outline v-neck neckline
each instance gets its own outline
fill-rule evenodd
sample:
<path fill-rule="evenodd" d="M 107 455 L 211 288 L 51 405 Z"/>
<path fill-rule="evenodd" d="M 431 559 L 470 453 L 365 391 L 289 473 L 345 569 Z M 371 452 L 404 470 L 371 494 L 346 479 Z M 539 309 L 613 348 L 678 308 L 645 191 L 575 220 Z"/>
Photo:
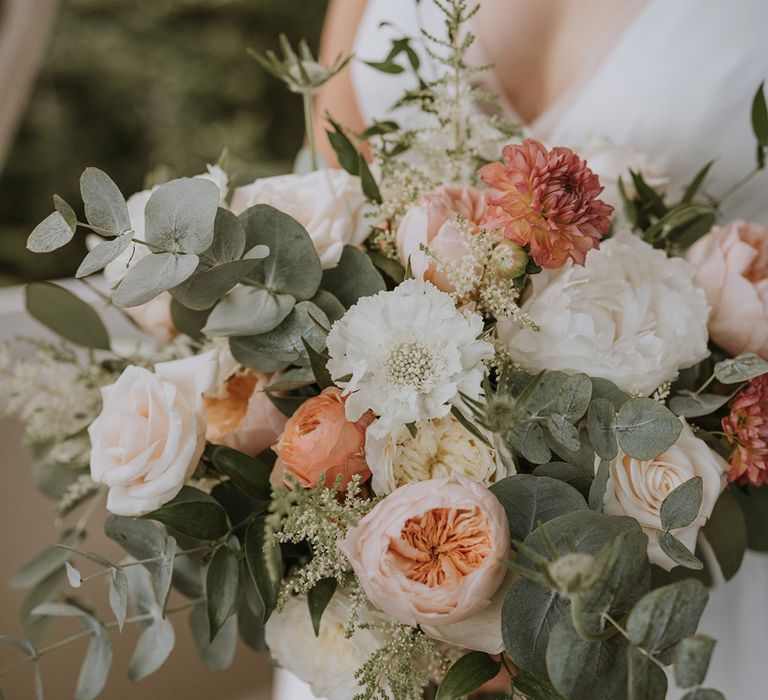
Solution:
<path fill-rule="evenodd" d="M 493 67 L 489 69 L 492 85 L 499 98 L 499 103 L 506 114 L 521 125 L 528 132 L 534 135 L 545 135 L 552 132 L 558 121 L 596 81 L 598 76 L 613 60 L 639 24 L 645 20 L 651 8 L 658 0 L 648 0 L 645 4 L 634 12 L 613 41 L 608 42 L 605 52 L 595 52 L 590 60 L 585 63 L 576 79 L 553 101 L 539 114 L 528 123 L 523 119 L 509 98 L 501 92 L 500 85 Z M 483 52 L 482 46 L 477 39 L 479 51 Z"/>

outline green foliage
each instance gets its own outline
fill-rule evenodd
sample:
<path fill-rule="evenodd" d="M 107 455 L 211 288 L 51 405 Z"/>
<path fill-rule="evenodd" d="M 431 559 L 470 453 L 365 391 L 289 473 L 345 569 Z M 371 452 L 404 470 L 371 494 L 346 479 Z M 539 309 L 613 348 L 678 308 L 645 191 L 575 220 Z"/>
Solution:
<path fill-rule="evenodd" d="M 256 591 L 261 601 L 262 623 L 267 621 L 277 605 L 283 569 L 280 549 L 277 543 L 267 538 L 265 520 L 262 516 L 249 525 L 245 535 L 244 546 L 247 565 Z"/>
<path fill-rule="evenodd" d="M 674 672 L 676 685 L 681 688 L 689 688 L 700 685 L 704 680 L 715 645 L 715 640 L 704 635 L 696 635 L 682 639 L 675 649 L 674 658 Z"/>
<path fill-rule="evenodd" d="M 73 552 L 70 548 L 79 543 L 83 536 L 83 532 L 77 529 L 73 529 L 64 533 L 60 541 L 64 547 L 53 545 L 46 548 L 23 566 L 9 580 L 10 587 L 20 589 L 34 587 L 58 570 L 63 570 L 64 564 L 72 558 Z"/>
<path fill-rule="evenodd" d="M 146 519 L 157 520 L 183 534 L 196 539 L 209 540 L 217 539 L 225 535 L 228 530 L 227 514 L 217 502 L 205 500 L 173 500 L 160 508 L 139 517 Z"/>
<path fill-rule="evenodd" d="M 321 619 L 324 611 L 332 598 L 337 588 L 338 583 L 335 578 L 326 578 L 319 581 L 310 589 L 307 595 L 308 608 L 314 631 L 316 636 L 319 636 Z"/>
<path fill-rule="evenodd" d="M 446 674 L 438 689 L 435 700 L 460 700 L 496 676 L 501 668 L 500 662 L 494 660 L 488 654 L 481 652 L 470 652 L 457 660 Z"/>
<path fill-rule="evenodd" d="M 206 579 L 206 599 L 209 627 L 210 641 L 212 642 L 234 611 L 238 592 L 239 567 L 236 553 L 228 545 L 222 545 L 215 552 L 209 564 Z"/>
<path fill-rule="evenodd" d="M 723 576 L 726 581 L 731 579 L 740 568 L 747 546 L 747 531 L 746 520 L 741 505 L 732 488 L 726 488 L 721 494 L 703 530 L 705 536 L 715 555 Z"/>
<path fill-rule="evenodd" d="M 74 235 L 74 231 L 63 217 L 58 211 L 55 211 L 34 228 L 27 241 L 27 249 L 34 253 L 47 253 L 62 247 L 68 243 Z"/>
<path fill-rule="evenodd" d="M 271 470 L 269 466 L 258 459 L 245 454 L 229 447 L 218 445 L 209 445 L 206 449 L 205 455 L 212 461 L 215 468 L 224 475 L 229 477 L 236 486 L 247 496 L 257 501 L 268 502 L 271 491 L 269 479 Z"/>
<path fill-rule="evenodd" d="M 768 362 L 754 353 L 746 353 L 731 359 L 727 359 L 717 363 L 714 369 L 714 373 L 717 380 L 725 384 L 731 384 L 744 382 L 768 372 Z"/>
<path fill-rule="evenodd" d="M 119 188 L 105 172 L 96 168 L 88 167 L 82 173 L 80 179 L 80 190 L 84 206 L 86 220 L 94 227 L 116 234 L 121 234 L 131 229 L 131 223 L 126 201 Z"/>
<path fill-rule="evenodd" d="M 662 527 L 668 530 L 686 527 L 694 521 L 699 513 L 703 495 L 703 480 L 697 476 L 686 481 L 675 489 L 666 497 L 661 506 L 660 513 Z"/>
<path fill-rule="evenodd" d="M 370 296 L 387 288 L 381 275 L 375 267 L 370 257 L 353 246 L 346 245 L 343 250 L 341 258 L 337 266 L 323 272 L 322 288 L 331 293 L 347 308 L 355 304 L 360 297 Z"/>

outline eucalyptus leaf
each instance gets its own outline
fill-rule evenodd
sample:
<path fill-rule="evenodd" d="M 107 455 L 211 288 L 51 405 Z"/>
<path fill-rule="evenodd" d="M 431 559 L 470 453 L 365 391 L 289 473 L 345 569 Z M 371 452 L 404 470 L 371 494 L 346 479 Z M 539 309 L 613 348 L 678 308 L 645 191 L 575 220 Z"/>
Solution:
<path fill-rule="evenodd" d="M 172 295 L 188 308 L 195 310 L 204 310 L 210 308 L 237 284 L 249 275 L 261 261 L 256 258 L 231 261 L 222 263 L 207 269 L 198 269 L 194 274 L 182 283 L 171 290 Z"/>
<path fill-rule="evenodd" d="M 337 581 L 333 578 L 325 578 L 317 582 L 309 592 L 307 596 L 308 608 L 314 631 L 316 638 L 320 633 L 321 618 L 327 606 L 331 600 L 337 588 Z"/>
<path fill-rule="evenodd" d="M 243 286 L 235 289 L 216 305 L 208 317 L 202 332 L 211 337 L 222 336 L 242 336 L 259 335 L 275 329 L 291 311 L 295 304 L 295 300 L 291 295 L 273 293 L 265 289 Z"/>
<path fill-rule="evenodd" d="M 224 536 L 228 530 L 228 526 L 226 513 L 220 505 L 214 502 L 200 500 L 194 501 L 171 502 L 152 512 L 139 516 L 143 519 L 157 520 L 187 536 L 204 540 L 213 540 Z"/>
<path fill-rule="evenodd" d="M 315 295 L 310 301 L 323 310 L 331 324 L 340 319 L 345 314 L 346 310 L 343 304 L 331 293 L 323 289 L 319 289 Z"/>
<path fill-rule="evenodd" d="M 150 559 L 154 561 L 145 565 L 148 570 L 154 575 L 156 571 L 153 564 L 162 558 L 167 547 L 165 534 L 149 521 L 123 516 L 109 514 L 105 522 L 104 528 L 106 536 L 118 543 L 123 549 L 138 560 Z"/>
<path fill-rule="evenodd" d="M 112 239 L 103 241 L 90 250 L 76 271 L 75 278 L 81 278 L 90 275 L 102 269 L 108 264 L 117 258 L 127 249 L 131 242 L 133 237 L 133 232 L 129 231 Z"/>
<path fill-rule="evenodd" d="M 579 431 L 566 417 L 557 413 L 553 413 L 547 416 L 546 425 L 547 429 L 552 438 L 559 444 L 564 446 L 568 450 L 574 452 L 578 451 L 580 447 Z"/>
<path fill-rule="evenodd" d="M 53 202 L 55 211 L 59 213 L 64 219 L 74 234 L 77 227 L 77 215 L 73 208 L 62 198 L 58 194 L 53 194 Z"/>
<path fill-rule="evenodd" d="M 610 479 L 610 462 L 606 460 L 601 460 L 591 485 L 588 497 L 589 506 L 593 511 L 602 512 L 604 505 L 604 500 L 608 482 Z"/>
<path fill-rule="evenodd" d="M 65 563 L 71 559 L 74 553 L 72 550 L 52 545 L 45 549 L 24 565 L 10 578 L 8 584 L 11 588 L 18 589 L 30 588 L 39 584 L 56 571 L 63 568 Z M 72 547 L 79 543 L 84 535 L 81 531 L 73 529 L 64 533 L 59 543 Z"/>
<path fill-rule="evenodd" d="M 128 580 L 124 571 L 119 568 L 113 567 L 110 571 L 109 598 L 110 607 L 116 619 L 119 631 L 122 631 L 125 620 L 127 610 L 128 592 Z"/>
<path fill-rule="evenodd" d="M 239 219 L 245 230 L 247 239 L 247 248 L 257 244 L 266 245 L 271 253 L 254 273 L 253 278 L 272 292 L 291 295 L 298 300 L 306 300 L 312 298 L 320 285 L 322 271 L 319 259 L 311 239 L 303 226 L 291 217 L 268 205 L 260 204 L 248 209 L 240 215 Z"/>
<path fill-rule="evenodd" d="M 537 476 L 525 474 L 515 474 L 493 484 L 490 489 L 502 505 L 507 515 L 511 537 L 522 541 L 536 528 L 556 517 L 579 510 L 586 510 L 587 506 L 582 496 L 575 489 L 560 481 L 544 476 Z"/>
<path fill-rule="evenodd" d="M 33 671 L 33 678 L 35 697 L 36 700 L 44 700 L 44 694 L 42 681 L 37 660 L 37 651 L 33 643 L 29 640 L 19 636 L 11 635 L 0 635 L 0 645 L 10 645 L 15 646 L 21 650 L 32 659 Z M 4 697 L 0 689 L 0 700 Z"/>
<path fill-rule="evenodd" d="M 203 178 L 180 178 L 161 185 L 150 196 L 145 209 L 145 239 L 147 243 L 161 250 L 177 253 L 202 254 L 211 246 L 214 236 L 214 224 L 217 213 L 221 190 L 211 181 Z"/>
<path fill-rule="evenodd" d="M 593 448 L 599 457 L 605 460 L 612 460 L 618 455 L 618 449 L 616 435 L 616 415 L 614 404 L 607 399 L 599 398 L 590 402 L 587 417 L 588 435 Z"/>
<path fill-rule="evenodd" d="M 527 459 L 535 464 L 542 464 L 548 462 L 551 458 L 551 452 L 546 440 L 544 432 L 540 425 L 532 421 L 518 423 L 508 432 L 506 436 L 513 449 Z"/>
<path fill-rule="evenodd" d="M 355 304 L 361 297 L 370 296 L 386 289 L 384 280 L 368 255 L 353 246 L 345 245 L 341 257 L 336 267 L 323 271 L 322 289 L 330 292 L 347 308 Z"/>
<path fill-rule="evenodd" d="M 672 397 L 669 403 L 669 407 L 676 415 L 688 418 L 701 417 L 712 413 L 727 403 L 731 397 L 729 395 L 707 394 L 698 394 L 688 391 L 681 391 L 679 395 Z"/>
<path fill-rule="evenodd" d="M 629 456 L 639 460 L 650 460 L 666 451 L 676 442 L 682 429 L 682 424 L 678 418 L 662 404 L 649 398 L 634 398 L 624 403 L 617 413 L 615 427 L 622 450 Z"/>
<path fill-rule="evenodd" d="M 747 528 L 744 513 L 732 487 L 728 487 L 721 493 L 709 518 L 703 529 L 704 535 L 711 548 L 720 567 L 723 576 L 726 581 L 730 580 L 738 571 L 741 565 L 747 545 Z"/>
<path fill-rule="evenodd" d="M 128 676 L 132 681 L 139 682 L 159 669 L 167 659 L 175 645 L 175 634 L 173 626 L 168 619 L 158 618 L 142 630 L 128 667 Z"/>
<path fill-rule="evenodd" d="M 209 624 L 210 641 L 212 642 L 224 624 L 234 611 L 237 598 L 239 571 L 237 556 L 228 546 L 224 545 L 216 550 L 209 565 L 206 577 L 206 599 Z"/>
<path fill-rule="evenodd" d="M 635 605 L 626 622 L 626 630 L 632 644 L 658 656 L 665 664 L 670 661 L 673 648 L 680 640 L 693 634 L 708 600 L 707 590 L 700 582 L 692 579 L 687 579 L 655 589 L 647 594 Z"/>
<path fill-rule="evenodd" d="M 584 497 L 588 497 L 592 480 L 581 468 L 572 464 L 565 462 L 552 462 L 536 467 L 533 472 L 533 476 L 542 476 L 552 478 L 565 483 L 574 488 Z"/>
<path fill-rule="evenodd" d="M 558 395 L 556 409 L 567 421 L 574 423 L 584 416 L 588 408 L 592 395 L 592 383 L 587 375 L 579 373 L 570 376 L 563 382 Z"/>
<path fill-rule="evenodd" d="M 177 546 L 175 538 L 171 536 L 165 537 L 164 549 L 159 560 L 153 563 L 148 569 L 153 572 L 153 584 L 156 596 L 161 609 L 164 610 L 169 595 L 173 577 Z"/>
<path fill-rule="evenodd" d="M 246 236 L 242 225 L 236 215 L 226 209 L 218 207 L 214 221 L 214 236 L 210 247 L 205 253 L 205 257 L 219 264 L 239 260 L 245 251 L 246 247 Z"/>
<path fill-rule="evenodd" d="M 54 211 L 33 229 L 32 233 L 28 237 L 26 246 L 29 251 L 36 253 L 48 253 L 64 246 L 73 238 L 74 232 L 63 216 L 58 211 Z"/>
<path fill-rule="evenodd" d="M 703 563 L 681 542 L 668 531 L 665 531 L 659 534 L 659 544 L 663 552 L 677 564 L 686 568 L 694 570 L 699 570 L 703 569 Z"/>
<path fill-rule="evenodd" d="M 705 688 L 704 688 L 697 688 L 683 695 L 682 700 L 726 700 L 725 696 L 718 690 Z"/>
<path fill-rule="evenodd" d="M 555 625 L 550 634 L 547 648 L 546 661 L 550 679 L 556 690 L 570 700 L 611 700 L 625 683 L 627 675 L 626 642 L 619 634 L 601 642 L 590 642 L 579 636 L 569 618 L 564 618 Z"/>
<path fill-rule="evenodd" d="M 628 700 L 656 700 L 666 697 L 668 683 L 666 673 L 654 661 L 635 647 L 629 647 L 627 651 L 628 657 Z"/>
<path fill-rule="evenodd" d="M 131 230 L 132 226 L 126 202 L 124 197 L 115 183 L 107 174 L 97 168 L 89 167 L 83 171 L 80 180 L 80 189 L 87 221 L 92 225 L 104 230 L 118 234 Z"/>
<path fill-rule="evenodd" d="M 237 362 L 244 366 L 258 371 L 264 373 L 274 373 L 285 369 L 291 362 L 278 359 L 274 359 L 260 354 L 251 348 L 251 343 L 254 336 L 229 337 L 229 348 L 233 356 Z"/>
<path fill-rule="evenodd" d="M 717 363 L 714 368 L 714 372 L 716 379 L 722 383 L 729 384 L 744 382 L 768 372 L 768 362 L 757 355 L 753 353 L 746 353 L 731 359 L 727 359 Z"/>
<path fill-rule="evenodd" d="M 629 395 L 621 390 L 614 384 L 608 380 L 601 378 L 591 377 L 592 391 L 592 397 L 595 399 L 599 398 L 609 400 L 617 411 L 630 397 Z"/>
<path fill-rule="evenodd" d="M 112 301 L 116 306 L 127 307 L 138 306 L 152 300 L 164 291 L 168 290 L 180 284 L 194 273 L 199 261 L 197 255 L 191 254 L 178 254 L 165 252 L 145 256 L 130 268 L 112 295 Z"/>
<path fill-rule="evenodd" d="M 716 641 L 710 637 L 703 635 L 695 635 L 681 640 L 675 649 L 673 658 L 675 682 L 679 688 L 689 688 L 702 684 L 706 676 Z"/>
<path fill-rule="evenodd" d="M 695 476 L 675 488 L 663 501 L 660 510 L 661 526 L 667 530 L 688 527 L 698 516 L 703 496 L 703 481 L 701 477 Z"/>
<path fill-rule="evenodd" d="M 67 561 L 65 564 L 65 570 L 68 580 L 70 586 L 74 588 L 79 588 L 82 583 L 82 577 L 80 572 L 71 563 Z"/>
<path fill-rule="evenodd" d="M 110 350 L 110 343 L 108 333 L 101 319 L 91 306 L 63 287 L 49 282 L 35 282 L 26 286 L 26 307 L 29 314 L 51 330 L 70 342 L 93 349 Z"/>
<path fill-rule="evenodd" d="M 210 634 L 208 623 L 208 618 L 205 604 L 194 606 L 189 618 L 189 622 L 193 638 L 199 654 L 204 663 L 210 668 L 216 670 L 224 670 L 230 666 L 234 658 L 237 641 L 237 616 L 231 616 L 211 643 Z"/>
<path fill-rule="evenodd" d="M 185 334 L 191 338 L 200 341 L 203 337 L 202 329 L 205 325 L 211 310 L 197 311 L 187 308 L 175 299 L 171 298 L 170 311 L 173 324 L 180 332 Z"/>
<path fill-rule="evenodd" d="M 453 664 L 444 677 L 436 693 L 435 700 L 460 700 L 492 679 L 498 674 L 502 664 L 483 652 L 473 651 L 461 657 Z"/>

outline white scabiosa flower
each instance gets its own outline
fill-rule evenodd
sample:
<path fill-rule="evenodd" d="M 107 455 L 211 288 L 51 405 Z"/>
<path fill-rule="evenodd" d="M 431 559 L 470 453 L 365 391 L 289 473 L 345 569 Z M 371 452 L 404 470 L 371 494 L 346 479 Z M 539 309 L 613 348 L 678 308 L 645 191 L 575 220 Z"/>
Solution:
<path fill-rule="evenodd" d="M 460 474 L 488 486 L 516 471 L 511 460 L 508 465 L 503 464 L 497 451 L 469 433 L 452 414 L 444 417 L 417 423 L 415 436 L 404 426 L 395 432 L 379 437 L 371 433 L 366 440 L 366 461 L 372 473 L 372 486 L 377 495 L 386 494 L 411 481 L 420 481 Z"/>
<path fill-rule="evenodd" d="M 265 626 L 265 637 L 271 653 L 279 665 L 309 684 L 314 695 L 332 700 L 352 700 L 362 690 L 355 677 L 355 673 L 384 642 L 374 630 L 358 628 L 350 639 L 345 636 L 345 627 L 351 614 L 351 603 L 344 595 L 336 593 L 323 613 L 318 636 L 314 633 L 305 596 L 290 598 L 282 610 L 271 615 Z"/>
<path fill-rule="evenodd" d="M 708 356 L 707 341 L 708 304 L 705 295 L 693 282 L 694 269 L 681 258 L 669 258 L 629 232 L 621 232 L 588 255 L 584 266 L 568 265 L 555 271 L 534 276 L 532 293 L 521 308 L 541 330 L 522 327 L 506 319 L 499 319 L 498 334 L 513 360 L 529 371 L 558 370 L 583 373 L 610 380 L 625 391 L 648 395 L 663 383 L 675 379 L 680 369 L 693 366 Z"/>
<path fill-rule="evenodd" d="M 482 361 L 493 357 L 492 344 L 477 339 L 483 328 L 482 318 L 477 313 L 457 310 L 452 297 L 427 282 L 413 279 L 402 283 L 395 290 L 360 299 L 331 329 L 326 342 L 330 358 L 327 366 L 335 382 L 347 392 L 346 412 L 349 420 L 356 421 L 369 409 L 379 417 L 373 433 L 384 435 L 405 424 L 448 415 L 452 402 L 461 392 L 472 398 L 480 396 L 484 369 Z"/>

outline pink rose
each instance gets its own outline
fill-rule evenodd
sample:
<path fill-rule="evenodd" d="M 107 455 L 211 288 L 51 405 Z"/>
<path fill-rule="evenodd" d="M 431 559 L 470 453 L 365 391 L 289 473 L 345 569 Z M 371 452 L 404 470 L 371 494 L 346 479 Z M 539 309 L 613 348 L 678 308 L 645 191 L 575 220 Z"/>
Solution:
<path fill-rule="evenodd" d="M 326 486 L 332 485 L 338 476 L 342 477 L 342 490 L 346 487 L 353 475 L 360 474 L 365 481 L 371 474 L 365 459 L 365 431 L 375 417 L 368 411 L 356 422 L 348 421 L 345 414 L 345 400 L 340 389 L 329 386 L 321 394 L 305 401 L 287 422 L 283 432 L 274 448 L 278 456 L 273 473 L 273 479 L 283 480 L 287 474 L 297 479 L 304 488 L 313 488 L 324 474 Z"/>
<path fill-rule="evenodd" d="M 709 330 L 712 340 L 727 351 L 735 355 L 747 352 L 755 352 L 768 359 L 768 228 L 744 221 L 735 221 L 726 226 L 715 228 L 692 246 L 686 257 L 696 270 L 695 281 L 705 292 L 711 307 Z"/>
<path fill-rule="evenodd" d="M 458 263 L 467 253 L 466 236 L 456 219 L 457 215 L 468 222 L 473 234 L 479 229 L 479 225 L 486 212 L 485 195 L 476 188 L 456 185 L 446 185 L 421 197 L 419 201 L 410 208 L 402 220 L 396 234 L 396 242 L 401 262 L 405 266 L 410 258 L 414 275 L 428 280 L 441 290 L 449 292 L 454 290 L 444 271 L 438 270 L 434 260 L 420 250 L 421 245 L 427 245 L 438 258 L 449 263 Z"/>
<path fill-rule="evenodd" d="M 134 307 L 128 307 L 123 309 L 136 323 L 142 330 L 164 343 L 170 343 L 179 333 L 173 322 L 171 314 L 171 302 L 172 298 L 169 292 L 162 292 L 159 296 L 144 304 Z"/>
<path fill-rule="evenodd" d="M 209 394 L 204 397 L 205 410 L 207 419 L 206 440 L 211 443 L 225 445 L 254 456 L 274 445 L 284 428 L 287 418 L 274 405 L 263 390 L 270 378 L 252 370 L 244 370 L 236 373 L 230 377 L 216 394 Z"/>
<path fill-rule="evenodd" d="M 368 597 L 381 610 L 406 624 L 436 627 L 439 636 L 440 626 L 453 624 L 477 615 L 489 608 L 505 576 L 505 569 L 499 560 L 510 556 L 510 536 L 505 512 L 495 496 L 481 484 L 459 475 L 409 483 L 397 489 L 378 504 L 349 531 L 340 546 L 352 565 Z"/>

